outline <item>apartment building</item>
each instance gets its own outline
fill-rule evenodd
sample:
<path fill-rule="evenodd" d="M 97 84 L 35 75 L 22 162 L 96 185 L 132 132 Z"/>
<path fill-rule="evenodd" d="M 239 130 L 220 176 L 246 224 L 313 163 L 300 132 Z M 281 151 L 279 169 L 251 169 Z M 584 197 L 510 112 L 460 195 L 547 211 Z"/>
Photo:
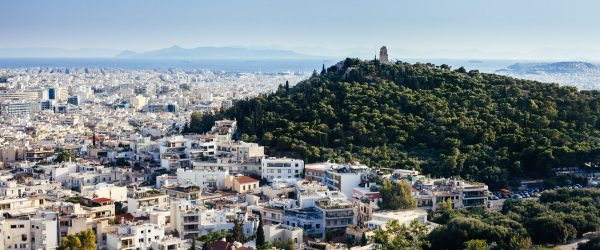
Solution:
<path fill-rule="evenodd" d="M 420 207 L 436 211 L 441 203 L 445 201 L 451 201 L 453 208 L 457 209 L 466 208 L 466 209 L 476 207 L 486 208 L 488 197 L 488 186 L 481 183 L 471 183 L 460 180 L 450 179 L 428 179 L 414 183 L 415 189 L 416 189 L 415 194 L 419 208 Z"/>
<path fill-rule="evenodd" d="M 177 183 L 180 185 L 194 185 L 199 187 L 203 190 L 208 191 L 212 191 L 225 188 L 225 179 L 228 174 L 229 176 L 229 170 L 218 168 L 214 168 L 209 167 L 205 168 L 201 168 L 187 169 L 178 168 L 176 172 L 177 176 Z"/>
<path fill-rule="evenodd" d="M 295 179 L 300 178 L 304 170 L 304 161 L 302 160 L 286 158 L 263 158 L 261 166 L 261 177 L 266 180 L 270 182 L 277 179 Z"/>
<path fill-rule="evenodd" d="M 123 250 L 146 249 L 152 248 L 153 244 L 156 245 L 161 242 L 164 237 L 165 237 L 163 228 L 159 227 L 158 225 L 147 223 L 137 223 L 133 224 L 118 225 L 116 232 L 107 234 L 107 250 Z"/>
<path fill-rule="evenodd" d="M 282 224 L 293 227 L 297 227 L 302 228 L 305 234 L 310 237 L 317 238 L 321 238 L 324 232 L 324 227 L 322 223 L 323 219 L 323 213 L 315 207 L 309 207 L 307 208 L 300 208 L 288 209 L 284 211 L 284 218 Z"/>
<path fill-rule="evenodd" d="M 327 194 L 327 198 L 316 202 L 316 208 L 321 211 L 323 215 L 322 224 L 324 227 L 324 232 L 330 230 L 335 233 L 343 234 L 347 226 L 356 224 L 356 217 L 353 204 L 349 201 L 343 193 L 336 191 L 329 191 Z M 325 235 L 323 232 L 323 238 Z"/>
<path fill-rule="evenodd" d="M 146 216 L 155 208 L 164 209 L 169 207 L 169 196 L 163 192 L 157 190 L 145 188 L 138 189 L 132 190 L 128 193 L 127 202 L 127 212 L 131 214 L 136 217 Z"/>
<path fill-rule="evenodd" d="M 366 227 L 370 229 L 377 229 L 381 228 L 385 229 L 385 225 L 389 222 L 393 220 L 397 221 L 401 224 L 405 226 L 409 226 L 415 220 L 422 224 L 427 224 L 427 211 L 423 209 L 407 209 L 409 210 L 385 211 L 381 211 L 373 213 L 370 220 L 365 222 Z"/>
<path fill-rule="evenodd" d="M 283 242 L 292 241 L 295 245 L 295 249 L 302 249 L 303 241 L 303 229 L 299 227 L 295 227 L 284 225 L 265 225 L 264 228 L 264 232 L 265 240 L 271 242 L 278 241 Z"/>

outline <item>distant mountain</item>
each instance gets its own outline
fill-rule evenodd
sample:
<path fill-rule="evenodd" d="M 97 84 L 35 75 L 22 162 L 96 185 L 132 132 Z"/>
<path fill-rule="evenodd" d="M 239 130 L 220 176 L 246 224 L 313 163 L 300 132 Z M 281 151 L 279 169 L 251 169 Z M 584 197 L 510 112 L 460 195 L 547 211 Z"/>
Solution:
<path fill-rule="evenodd" d="M 112 49 L 94 48 L 68 49 L 37 47 L 35 48 L 0 48 L 0 58 L 64 58 L 107 57 L 112 57 L 118 54 L 120 51 Z"/>
<path fill-rule="evenodd" d="M 597 80 L 600 75 L 600 66 L 591 63 L 579 61 L 567 61 L 563 62 L 543 63 L 519 63 L 513 64 L 504 69 L 496 70 L 496 73 L 514 77 L 545 82 L 554 82 L 566 86 L 571 86 L 587 90 L 600 90 L 600 85 Z"/>
<path fill-rule="evenodd" d="M 117 56 L 119 58 L 131 58 L 166 59 L 314 59 L 320 57 L 305 55 L 289 50 L 263 49 L 256 49 L 233 47 L 200 47 L 187 49 L 179 46 L 172 46 L 172 47 L 151 51 L 139 53 L 131 51 L 124 51 Z"/>
<path fill-rule="evenodd" d="M 575 61 L 576 62 L 564 62 L 542 63 L 519 63 L 513 64 L 509 66 L 505 69 L 498 70 L 497 72 L 502 72 L 518 74 L 555 74 L 559 73 L 563 74 L 580 73 L 600 73 L 600 66 L 591 63 Z"/>

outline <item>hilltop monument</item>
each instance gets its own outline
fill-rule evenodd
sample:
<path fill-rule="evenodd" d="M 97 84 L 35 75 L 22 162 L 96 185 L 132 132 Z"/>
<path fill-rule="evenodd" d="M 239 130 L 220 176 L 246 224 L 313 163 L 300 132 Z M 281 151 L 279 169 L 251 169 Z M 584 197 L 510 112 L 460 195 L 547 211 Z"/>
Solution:
<path fill-rule="evenodd" d="M 380 63 L 389 63 L 388 54 L 387 55 L 387 50 L 386 46 L 380 47 L 379 58 Z"/>

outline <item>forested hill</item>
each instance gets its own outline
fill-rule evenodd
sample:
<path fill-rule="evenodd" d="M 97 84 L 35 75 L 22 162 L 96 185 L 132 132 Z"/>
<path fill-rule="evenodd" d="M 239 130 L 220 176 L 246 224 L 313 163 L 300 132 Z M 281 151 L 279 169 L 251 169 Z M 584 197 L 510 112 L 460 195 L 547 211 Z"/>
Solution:
<path fill-rule="evenodd" d="M 214 115 L 196 116 L 190 124 L 190 131 L 202 132 L 208 130 L 216 118 L 236 118 L 244 141 L 254 141 L 267 146 L 270 154 L 282 153 L 302 158 L 310 162 L 332 159 L 336 161 L 359 161 L 371 166 L 394 168 L 419 169 L 434 176 L 461 176 L 466 179 L 482 181 L 494 187 L 506 186 L 509 180 L 516 180 L 520 177 L 546 177 L 552 173 L 551 168 L 566 166 L 580 166 L 587 162 L 600 162 L 600 91 L 579 91 L 572 87 L 560 87 L 556 84 L 549 84 L 460 69 L 454 70 L 445 65 L 396 63 L 392 64 L 381 64 L 377 61 L 363 61 L 356 59 L 347 59 L 290 88 L 282 86 L 276 93 L 236 102 L 232 108 Z"/>

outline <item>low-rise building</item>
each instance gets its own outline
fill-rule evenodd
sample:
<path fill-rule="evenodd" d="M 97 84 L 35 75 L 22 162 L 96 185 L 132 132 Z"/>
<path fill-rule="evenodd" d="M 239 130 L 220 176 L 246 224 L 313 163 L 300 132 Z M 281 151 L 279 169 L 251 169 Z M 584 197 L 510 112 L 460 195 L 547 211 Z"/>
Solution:
<path fill-rule="evenodd" d="M 296 179 L 300 178 L 304 170 L 304 161 L 302 160 L 286 158 L 272 158 L 266 158 L 262 160 L 262 168 L 261 177 L 266 180 L 270 182 L 277 179 Z"/>
<path fill-rule="evenodd" d="M 247 176 L 234 176 L 230 175 L 226 177 L 225 182 L 225 188 L 234 191 L 238 193 L 251 193 L 257 191 L 260 187 L 259 182 L 260 181 Z"/>
<path fill-rule="evenodd" d="M 273 242 L 277 241 L 284 242 L 290 241 L 294 243 L 297 249 L 302 249 L 303 243 L 303 229 L 299 227 L 293 227 L 285 225 L 265 225 L 264 228 L 264 232 L 265 240 L 269 242 Z"/>
<path fill-rule="evenodd" d="M 119 225 L 115 233 L 107 233 L 107 249 L 110 250 L 148 249 L 152 247 L 154 243 L 160 243 L 164 237 L 164 230 L 157 225 L 148 223 L 137 223 L 135 224 L 129 224 Z"/>

